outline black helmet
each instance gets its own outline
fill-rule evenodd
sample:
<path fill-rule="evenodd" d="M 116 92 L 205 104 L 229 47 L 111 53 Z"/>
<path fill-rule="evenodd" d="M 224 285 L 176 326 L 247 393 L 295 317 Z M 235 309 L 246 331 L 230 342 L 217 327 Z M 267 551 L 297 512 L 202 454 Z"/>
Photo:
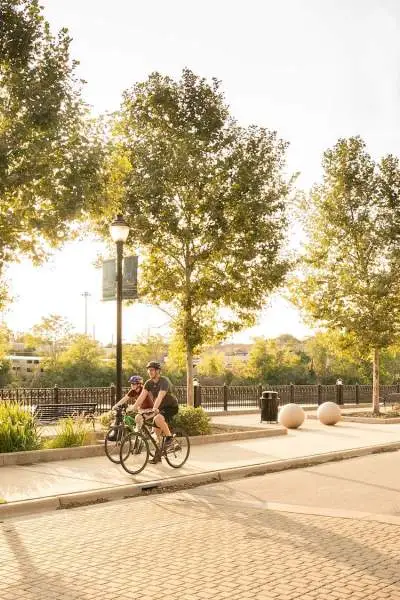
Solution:
<path fill-rule="evenodd" d="M 161 366 L 160 362 L 156 361 L 151 361 L 147 364 L 146 369 L 152 368 L 156 369 L 161 370 Z"/>

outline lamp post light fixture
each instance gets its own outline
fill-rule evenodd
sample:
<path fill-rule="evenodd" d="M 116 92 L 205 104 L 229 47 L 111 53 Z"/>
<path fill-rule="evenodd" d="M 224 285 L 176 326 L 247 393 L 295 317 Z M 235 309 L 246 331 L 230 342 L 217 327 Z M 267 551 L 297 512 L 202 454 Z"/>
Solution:
<path fill-rule="evenodd" d="M 123 219 L 122 215 L 118 215 L 116 219 L 110 224 L 110 232 L 112 240 L 116 243 L 117 253 L 117 267 L 116 278 L 117 288 L 116 292 L 117 308 L 116 357 L 116 401 L 120 400 L 122 396 L 122 269 L 123 245 L 127 240 L 129 233 L 129 226 Z"/>

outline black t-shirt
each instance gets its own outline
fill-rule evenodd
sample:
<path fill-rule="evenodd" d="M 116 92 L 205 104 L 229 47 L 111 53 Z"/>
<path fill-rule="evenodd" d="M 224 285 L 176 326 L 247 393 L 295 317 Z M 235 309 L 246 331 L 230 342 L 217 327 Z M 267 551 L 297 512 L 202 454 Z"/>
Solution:
<path fill-rule="evenodd" d="M 157 382 L 151 379 L 147 380 L 144 385 L 144 387 L 152 396 L 155 403 L 159 391 L 165 391 L 167 392 L 162 401 L 160 407 L 161 408 L 168 406 L 174 406 L 178 405 L 178 401 L 176 397 L 173 393 L 173 388 L 172 384 L 168 378 L 162 375 Z"/>

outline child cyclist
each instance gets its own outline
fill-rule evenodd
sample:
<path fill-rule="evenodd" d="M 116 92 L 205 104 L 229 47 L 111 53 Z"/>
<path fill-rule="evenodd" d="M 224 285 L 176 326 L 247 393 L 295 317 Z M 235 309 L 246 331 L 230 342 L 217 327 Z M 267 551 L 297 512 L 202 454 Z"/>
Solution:
<path fill-rule="evenodd" d="M 117 410 L 116 420 L 114 425 L 120 425 L 122 418 L 119 408 L 126 404 L 133 405 L 143 390 L 143 378 L 138 375 L 132 375 L 128 381 L 131 387 L 127 394 L 122 398 L 113 406 L 113 410 Z M 141 410 L 148 410 L 153 408 L 153 401 L 151 395 L 147 395 L 145 400 L 141 406 Z M 143 421 L 142 415 L 138 414 L 135 416 L 136 427 L 141 428 Z"/>

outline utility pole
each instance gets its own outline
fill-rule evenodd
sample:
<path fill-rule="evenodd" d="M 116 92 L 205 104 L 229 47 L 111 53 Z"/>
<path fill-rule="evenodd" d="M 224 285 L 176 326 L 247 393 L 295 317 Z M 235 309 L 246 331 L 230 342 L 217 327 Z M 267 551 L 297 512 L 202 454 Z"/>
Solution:
<path fill-rule="evenodd" d="M 83 296 L 85 300 L 85 335 L 87 335 L 87 324 L 88 326 L 87 319 L 87 301 L 89 296 L 91 296 L 92 295 L 88 292 L 86 291 L 82 293 L 81 296 Z"/>

